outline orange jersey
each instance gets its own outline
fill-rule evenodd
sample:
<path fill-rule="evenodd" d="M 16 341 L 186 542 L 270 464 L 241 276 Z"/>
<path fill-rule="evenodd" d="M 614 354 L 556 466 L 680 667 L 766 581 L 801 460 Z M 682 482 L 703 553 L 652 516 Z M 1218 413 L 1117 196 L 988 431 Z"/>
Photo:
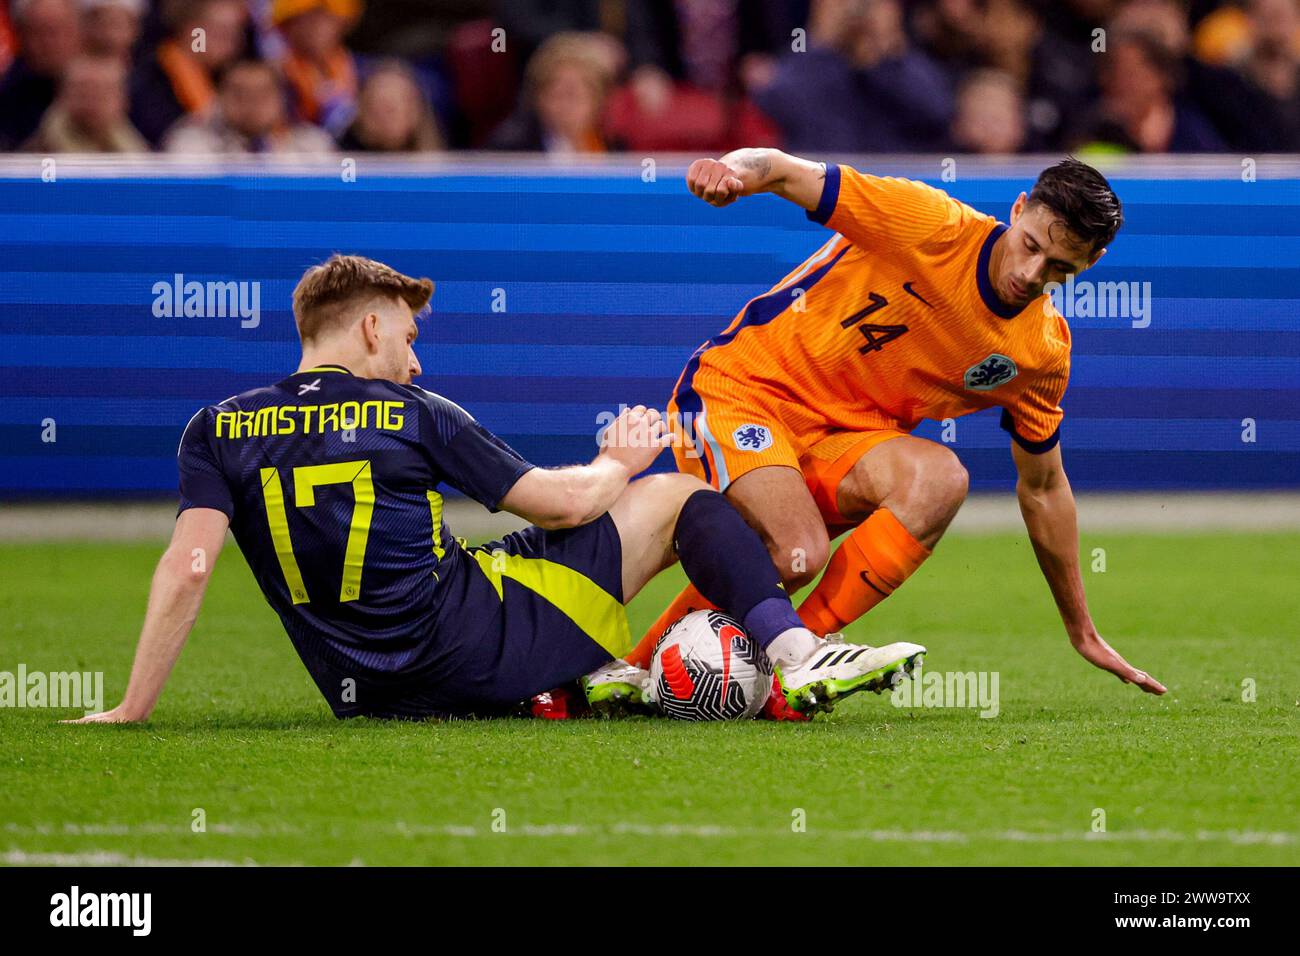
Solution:
<path fill-rule="evenodd" d="M 988 261 L 994 243 L 1007 227 L 923 182 L 862 174 L 848 167 L 829 166 L 821 203 L 808 217 L 837 231 L 822 247 L 771 290 L 749 302 L 723 333 L 703 344 L 692 357 L 675 388 L 671 410 L 682 417 L 688 442 L 701 437 L 718 452 L 764 451 L 775 439 L 787 442 L 795 456 L 836 433 L 913 429 L 921 420 L 953 418 L 996 405 L 1004 408 L 1003 425 L 1029 451 L 1044 452 L 1056 444 L 1062 414 L 1060 403 L 1069 376 L 1070 332 L 1046 294 L 1018 310 L 999 301 L 988 280 Z M 726 429 L 696 434 L 692 417 L 726 422 Z"/>

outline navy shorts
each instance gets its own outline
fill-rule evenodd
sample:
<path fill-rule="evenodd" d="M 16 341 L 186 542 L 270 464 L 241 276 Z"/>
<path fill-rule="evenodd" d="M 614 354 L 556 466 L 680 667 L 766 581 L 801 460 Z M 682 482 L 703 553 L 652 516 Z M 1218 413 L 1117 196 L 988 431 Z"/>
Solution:
<path fill-rule="evenodd" d="M 393 708 L 393 716 L 472 715 L 490 716 L 511 712 L 534 695 L 568 683 L 631 651 L 633 644 L 623 604 L 621 540 L 609 513 L 592 522 L 574 529 L 548 530 L 533 526 L 482 545 L 465 548 L 471 558 L 470 574 L 482 576 L 473 586 L 497 592 L 490 599 L 500 610 L 486 632 L 462 650 L 455 668 L 426 693 L 408 696 Z"/>

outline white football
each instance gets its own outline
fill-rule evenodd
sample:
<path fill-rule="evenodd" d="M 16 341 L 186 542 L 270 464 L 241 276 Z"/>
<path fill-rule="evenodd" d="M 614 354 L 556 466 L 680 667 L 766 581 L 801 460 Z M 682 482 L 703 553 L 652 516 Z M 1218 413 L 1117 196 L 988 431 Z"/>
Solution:
<path fill-rule="evenodd" d="M 773 668 L 767 656 L 735 620 L 715 609 L 690 612 L 668 628 L 657 643 L 651 663 L 647 699 L 669 717 L 685 720 L 727 720 L 752 718 L 760 712 L 770 693 L 773 680 Z"/>

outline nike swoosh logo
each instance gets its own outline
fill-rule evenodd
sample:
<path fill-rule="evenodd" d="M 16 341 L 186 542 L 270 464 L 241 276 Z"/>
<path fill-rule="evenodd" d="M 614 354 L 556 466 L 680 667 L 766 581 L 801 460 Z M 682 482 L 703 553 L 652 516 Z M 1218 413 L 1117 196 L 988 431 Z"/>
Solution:
<path fill-rule="evenodd" d="M 888 593 L 884 591 L 872 582 L 868 576 L 866 571 L 861 571 L 860 576 L 861 580 L 884 597 L 889 597 Z"/>
<path fill-rule="evenodd" d="M 933 309 L 933 305 L 912 288 L 912 284 L 910 281 L 903 284 L 903 288 L 905 292 L 921 301 L 929 307 Z"/>

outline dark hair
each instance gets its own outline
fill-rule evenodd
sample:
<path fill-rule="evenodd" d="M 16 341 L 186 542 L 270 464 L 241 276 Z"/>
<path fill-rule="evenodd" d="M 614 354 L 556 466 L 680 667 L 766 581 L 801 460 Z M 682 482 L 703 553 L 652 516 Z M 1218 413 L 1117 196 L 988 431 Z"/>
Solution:
<path fill-rule="evenodd" d="M 1073 157 L 1068 157 L 1041 172 L 1030 193 L 1028 201 L 1048 208 L 1062 219 L 1071 233 L 1089 244 L 1094 252 L 1110 243 L 1124 222 L 1121 202 L 1108 182 L 1096 169 Z"/>

